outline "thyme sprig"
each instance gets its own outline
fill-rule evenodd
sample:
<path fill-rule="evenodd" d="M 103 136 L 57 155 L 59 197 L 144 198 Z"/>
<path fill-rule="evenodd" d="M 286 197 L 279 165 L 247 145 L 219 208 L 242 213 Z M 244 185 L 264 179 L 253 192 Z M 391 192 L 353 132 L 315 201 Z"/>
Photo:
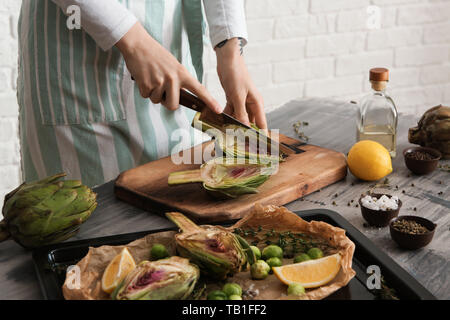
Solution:
<path fill-rule="evenodd" d="M 372 290 L 373 294 L 378 298 L 376 299 L 385 300 L 400 300 L 395 289 L 391 288 L 387 285 L 385 280 L 383 276 L 381 276 L 381 288 L 379 289 L 374 289 Z"/>
<path fill-rule="evenodd" d="M 299 253 L 305 252 L 314 247 L 318 247 L 322 250 L 327 250 L 332 249 L 332 246 L 326 241 L 314 237 L 308 234 L 298 232 L 286 231 L 277 231 L 273 229 L 265 229 L 260 226 L 256 228 L 235 228 L 233 232 L 244 237 L 251 237 L 250 243 L 255 246 L 262 245 L 268 245 L 275 244 L 279 246 L 283 249 L 286 258 L 290 258 Z"/>

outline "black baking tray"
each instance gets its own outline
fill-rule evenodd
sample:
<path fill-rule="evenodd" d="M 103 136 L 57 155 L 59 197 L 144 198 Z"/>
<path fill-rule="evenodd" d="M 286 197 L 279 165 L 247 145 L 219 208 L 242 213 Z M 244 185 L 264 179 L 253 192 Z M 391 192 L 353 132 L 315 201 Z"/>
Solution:
<path fill-rule="evenodd" d="M 366 285 L 369 276 L 366 272 L 368 266 L 375 265 L 379 266 L 382 275 L 387 285 L 395 290 L 397 295 L 400 299 L 429 300 L 436 300 L 434 296 L 415 279 L 383 252 L 339 214 L 330 210 L 317 209 L 313 210 L 301 211 L 295 213 L 307 221 L 315 220 L 322 221 L 346 230 L 346 234 L 356 245 L 352 266 L 357 275 L 347 285 L 326 298 L 332 300 L 340 299 L 347 300 L 374 300 L 378 297 L 373 291 L 368 289 Z M 44 247 L 34 250 L 32 255 L 40 286 L 45 299 L 55 300 L 64 298 L 61 289 L 65 279 L 65 271 L 68 266 L 75 264 L 86 255 L 90 246 L 95 247 L 103 245 L 122 245 L 143 237 L 147 234 L 177 229 L 175 227 L 141 232 L 131 233 L 62 243 Z M 229 221 L 220 225 L 231 225 L 236 221 Z"/>

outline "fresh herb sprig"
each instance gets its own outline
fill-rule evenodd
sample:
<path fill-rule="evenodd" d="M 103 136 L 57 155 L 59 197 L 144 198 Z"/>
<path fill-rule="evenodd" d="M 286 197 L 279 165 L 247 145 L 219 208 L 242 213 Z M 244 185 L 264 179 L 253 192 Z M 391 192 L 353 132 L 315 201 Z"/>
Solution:
<path fill-rule="evenodd" d="M 290 258 L 298 253 L 305 252 L 314 247 L 318 247 L 323 250 L 327 250 L 332 249 L 332 246 L 324 240 L 315 238 L 308 234 L 289 231 L 277 231 L 273 229 L 265 229 L 260 226 L 256 228 L 249 228 L 245 229 L 241 228 L 235 228 L 234 233 L 244 237 L 251 237 L 251 244 L 255 246 L 262 245 L 268 245 L 275 244 L 281 247 L 284 251 L 286 258 Z"/>

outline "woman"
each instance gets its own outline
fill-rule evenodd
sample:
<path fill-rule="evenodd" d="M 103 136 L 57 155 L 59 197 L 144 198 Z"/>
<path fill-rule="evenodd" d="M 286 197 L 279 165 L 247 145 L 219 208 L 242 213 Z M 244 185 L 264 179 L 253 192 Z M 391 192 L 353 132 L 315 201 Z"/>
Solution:
<path fill-rule="evenodd" d="M 222 108 L 200 83 L 202 76 L 202 56 L 204 25 L 201 0 L 23 0 L 19 23 L 19 67 L 18 90 L 20 138 L 22 151 L 22 171 L 26 182 L 64 171 L 71 178 L 81 179 L 86 185 L 93 186 L 114 179 L 120 172 L 144 163 L 169 155 L 180 142 L 171 135 L 177 129 L 186 129 L 191 133 L 190 144 L 194 143 L 194 134 L 190 125 L 194 112 L 178 105 L 180 88 L 187 89 L 205 101 L 209 108 L 218 113 L 222 112 Z M 241 49 L 246 43 L 247 34 L 242 0 L 203 0 L 212 43 L 217 55 L 217 71 L 227 97 L 227 105 L 224 111 L 244 122 L 255 122 L 260 128 L 266 128 L 263 102 L 247 71 Z M 82 29 L 69 29 L 66 23 L 74 4 L 79 10 Z"/>

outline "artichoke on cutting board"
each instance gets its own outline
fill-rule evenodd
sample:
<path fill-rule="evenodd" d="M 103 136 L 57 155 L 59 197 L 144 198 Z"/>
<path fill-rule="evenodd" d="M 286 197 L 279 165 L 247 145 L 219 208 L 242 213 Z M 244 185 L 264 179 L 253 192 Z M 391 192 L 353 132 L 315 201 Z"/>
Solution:
<path fill-rule="evenodd" d="M 23 184 L 5 196 L 2 212 L 4 218 L 0 223 L 0 242 L 11 237 L 25 248 L 32 248 L 60 242 L 72 237 L 78 230 L 81 224 L 85 222 L 97 206 L 96 195 L 91 189 L 85 186 L 79 180 L 68 180 L 64 181 L 60 180 L 66 173 L 61 173 L 42 180 Z"/>
<path fill-rule="evenodd" d="M 420 119 L 417 126 L 409 129 L 408 136 L 409 142 L 423 146 L 433 148 L 439 150 L 442 154 L 444 159 L 450 159 L 450 107 L 439 105 L 427 110 Z"/>
<path fill-rule="evenodd" d="M 270 166 L 261 164 L 237 163 L 227 163 L 226 158 L 215 158 L 203 164 L 200 169 L 174 172 L 168 175 L 168 184 L 171 186 L 188 183 L 201 182 L 206 190 L 214 196 L 221 198 L 234 198 L 244 194 L 252 194 L 258 192 L 257 188 L 267 180 L 273 172 Z"/>
<path fill-rule="evenodd" d="M 200 274 L 198 267 L 190 263 L 187 259 L 175 256 L 157 261 L 142 261 L 136 268 L 130 272 L 112 294 L 112 299 L 123 300 L 167 300 L 186 299 L 192 292 L 199 278 Z"/>
<path fill-rule="evenodd" d="M 199 111 L 194 117 L 192 124 L 193 127 L 206 133 L 215 139 L 215 144 L 216 156 L 225 157 L 228 159 L 237 158 L 242 158 L 247 159 L 252 163 L 269 164 L 283 161 L 283 155 L 277 150 L 272 150 L 271 145 L 267 143 L 264 137 L 266 133 L 263 133 L 259 136 L 252 130 L 236 125 L 229 124 L 220 128 L 199 119 L 201 114 Z M 252 123 L 252 128 L 257 131 L 261 130 Z"/>
<path fill-rule="evenodd" d="M 248 264 L 254 263 L 256 259 L 253 251 L 244 239 L 222 227 L 209 225 L 199 226 L 182 214 L 178 212 L 170 212 L 165 215 L 181 229 L 181 233 L 175 235 L 175 239 L 178 253 L 183 257 L 187 258 L 199 267 L 202 274 L 215 279 L 223 279 L 246 268 Z"/>

